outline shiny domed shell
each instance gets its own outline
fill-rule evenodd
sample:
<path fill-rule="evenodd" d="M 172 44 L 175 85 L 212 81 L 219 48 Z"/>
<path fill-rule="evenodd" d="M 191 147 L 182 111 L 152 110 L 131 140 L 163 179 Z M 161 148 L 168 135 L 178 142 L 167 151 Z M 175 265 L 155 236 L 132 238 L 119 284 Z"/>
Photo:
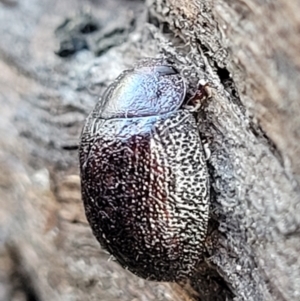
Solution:
<path fill-rule="evenodd" d="M 103 248 L 107 249 L 122 266 L 142 278 L 158 281 L 176 281 L 188 277 L 194 272 L 203 252 L 209 214 L 209 178 L 203 149 L 195 118 L 191 112 L 182 107 L 186 91 L 184 81 L 180 75 L 170 63 L 159 59 L 148 59 L 140 62 L 132 69 L 124 71 L 107 89 L 87 119 L 82 132 L 79 152 L 82 194 L 86 215 L 94 234 Z"/>

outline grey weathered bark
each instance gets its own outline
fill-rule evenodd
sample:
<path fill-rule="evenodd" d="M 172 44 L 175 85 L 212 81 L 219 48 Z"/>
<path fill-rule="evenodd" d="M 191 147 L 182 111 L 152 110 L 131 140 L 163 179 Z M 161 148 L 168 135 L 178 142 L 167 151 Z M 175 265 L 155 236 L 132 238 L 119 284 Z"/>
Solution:
<path fill-rule="evenodd" d="M 91 1 L 83 7 L 79 0 L 61 1 L 0 1 L 0 59 L 1 69 L 0 170 L 0 300 L 173 300 L 298 300 L 300 293 L 299 232 L 300 217 L 299 194 L 300 171 L 299 124 L 300 107 L 297 101 L 300 88 L 299 64 L 300 36 L 299 1 L 217 0 L 150 0 L 145 4 L 140 1 Z M 176 284 L 154 283 L 141 280 L 121 268 L 99 247 L 86 222 L 80 197 L 77 154 L 76 146 L 84 119 L 97 100 L 97 95 L 123 70 L 141 57 L 163 55 L 171 59 L 186 79 L 191 94 L 200 79 L 208 80 L 213 97 L 205 102 L 199 116 L 199 128 L 202 138 L 208 141 L 211 155 L 208 161 L 212 183 L 211 220 L 206 253 L 199 265 L 199 272 L 187 283 Z M 75 13 L 88 7 L 94 19 Z M 54 33 L 65 18 L 71 16 L 71 20 Z M 61 59 L 55 52 L 68 57 Z"/>

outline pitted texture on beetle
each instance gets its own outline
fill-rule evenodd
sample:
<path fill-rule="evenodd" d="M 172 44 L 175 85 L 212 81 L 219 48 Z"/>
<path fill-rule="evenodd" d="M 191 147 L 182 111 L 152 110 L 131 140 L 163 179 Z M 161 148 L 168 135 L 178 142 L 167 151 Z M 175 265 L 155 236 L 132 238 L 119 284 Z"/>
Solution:
<path fill-rule="evenodd" d="M 203 250 L 203 242 L 205 238 L 208 216 L 208 177 L 201 145 L 194 117 L 186 110 L 148 118 L 138 118 L 119 120 L 90 120 L 83 131 L 82 150 L 80 154 L 83 195 L 87 217 L 95 235 L 102 245 L 110 251 L 122 265 L 143 278 L 161 281 L 172 281 L 181 279 L 193 271 Z"/>
<path fill-rule="evenodd" d="M 161 281 L 175 281 L 187 277 L 194 272 L 203 252 L 208 220 L 209 204 L 209 188 L 207 168 L 205 163 L 203 150 L 195 119 L 191 112 L 181 108 L 185 95 L 185 84 L 179 73 L 167 62 L 162 60 L 148 59 L 141 62 L 135 68 L 125 71 L 107 90 L 88 118 L 81 137 L 80 153 L 80 162 L 82 193 L 87 217 L 95 235 L 100 242 L 118 261 L 125 268 L 146 279 Z"/>
<path fill-rule="evenodd" d="M 101 118 L 109 119 L 112 118 L 126 118 L 158 115 L 170 112 L 178 109 L 183 101 L 185 94 L 185 83 L 173 67 L 169 65 L 153 65 L 153 62 L 141 67 L 137 67 L 123 72 L 115 81 L 112 85 L 110 85 L 97 105 L 97 112 Z"/>

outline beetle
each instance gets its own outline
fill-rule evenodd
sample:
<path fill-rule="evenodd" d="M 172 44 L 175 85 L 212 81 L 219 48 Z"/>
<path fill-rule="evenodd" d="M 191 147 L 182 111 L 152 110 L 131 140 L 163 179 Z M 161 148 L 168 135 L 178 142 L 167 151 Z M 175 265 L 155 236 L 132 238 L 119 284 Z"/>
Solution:
<path fill-rule="evenodd" d="M 96 238 L 104 248 L 108 250 L 123 267 L 143 278 L 156 281 L 176 281 L 181 280 L 193 274 L 203 253 L 209 215 L 209 179 L 205 156 L 194 113 L 184 106 L 186 91 L 185 82 L 173 65 L 164 59 L 144 59 L 135 65 L 132 69 L 126 70 L 108 87 L 88 117 L 82 131 L 79 153 L 82 197 L 88 221 Z"/>

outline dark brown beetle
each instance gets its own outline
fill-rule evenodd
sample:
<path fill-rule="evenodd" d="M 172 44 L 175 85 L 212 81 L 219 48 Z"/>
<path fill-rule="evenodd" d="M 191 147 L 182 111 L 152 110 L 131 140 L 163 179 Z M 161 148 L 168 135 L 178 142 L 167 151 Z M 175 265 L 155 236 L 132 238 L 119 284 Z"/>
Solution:
<path fill-rule="evenodd" d="M 108 250 L 124 268 L 145 279 L 160 281 L 173 281 L 180 280 L 192 274 L 203 252 L 209 214 L 209 179 L 202 145 L 193 113 L 182 106 L 185 96 L 186 90 L 184 81 L 170 63 L 160 59 L 148 59 L 140 62 L 135 68 L 125 71 L 110 85 L 89 116 L 83 129 L 80 148 L 80 163 L 82 194 L 87 218 L 96 237 L 104 248 Z"/>

